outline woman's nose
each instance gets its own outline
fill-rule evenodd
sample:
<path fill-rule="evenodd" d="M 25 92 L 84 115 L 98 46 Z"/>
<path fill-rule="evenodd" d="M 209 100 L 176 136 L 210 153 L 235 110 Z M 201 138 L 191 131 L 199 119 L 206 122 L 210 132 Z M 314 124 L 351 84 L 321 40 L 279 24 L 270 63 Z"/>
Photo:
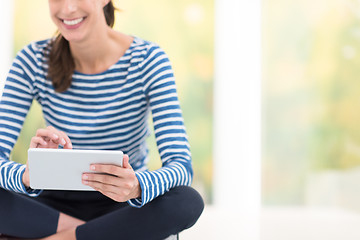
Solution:
<path fill-rule="evenodd" d="M 77 9 L 78 4 L 78 0 L 64 0 L 64 4 L 63 7 L 65 11 L 65 12 L 70 13 L 75 12 Z"/>

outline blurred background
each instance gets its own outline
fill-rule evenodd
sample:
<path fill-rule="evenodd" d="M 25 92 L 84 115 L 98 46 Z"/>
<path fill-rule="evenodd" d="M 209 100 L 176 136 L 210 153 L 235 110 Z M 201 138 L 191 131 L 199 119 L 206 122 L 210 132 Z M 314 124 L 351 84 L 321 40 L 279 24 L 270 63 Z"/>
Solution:
<path fill-rule="evenodd" d="M 306 0 L 297 1 L 265 0 L 263 8 L 263 121 L 262 200 L 265 205 L 336 205 L 359 212 L 360 208 L 360 110 L 360 86 L 359 81 L 360 65 L 360 27 L 359 23 L 360 13 L 360 2 L 352 0 L 320 0 L 315 2 Z"/>
<path fill-rule="evenodd" d="M 224 27 L 231 27 L 233 32 L 241 35 L 240 41 L 234 41 L 232 33 L 228 35 L 228 45 L 243 45 L 242 38 L 251 37 L 253 33 L 244 30 L 243 25 L 261 31 L 261 70 L 262 80 L 258 90 L 261 101 L 261 122 L 257 127 L 261 133 L 261 159 L 240 159 L 235 156 L 228 160 L 215 159 L 214 119 L 216 115 L 214 99 L 216 71 L 216 40 L 220 32 L 215 31 L 216 11 L 222 4 L 207 0 L 139 1 L 124 0 L 115 2 L 120 10 L 117 14 L 115 29 L 133 35 L 156 42 L 168 53 L 175 72 L 180 100 L 192 150 L 195 173 L 194 186 L 204 197 L 207 207 L 202 217 L 194 228 L 183 234 L 181 239 L 198 239 L 205 236 L 209 239 L 347 239 L 359 239 L 360 215 L 360 86 L 358 79 L 360 59 L 360 2 L 356 0 L 291 0 L 263 0 L 255 12 L 261 14 L 261 27 L 249 21 L 237 22 L 230 19 Z M 241 161 L 248 163 L 259 161 L 259 177 L 252 171 L 262 184 L 248 186 L 258 188 L 261 197 L 255 194 L 252 203 L 259 201 L 259 208 L 252 207 L 250 215 L 220 208 L 215 200 L 220 192 L 214 189 L 217 167 L 222 161 L 229 167 L 244 167 L 239 174 L 246 172 L 247 165 L 237 165 Z M 32 41 L 52 37 L 56 29 L 49 18 L 47 2 L 40 0 L 14 0 L 13 4 L 12 57 L 23 47 Z M 35 102 L 28 116 L 12 155 L 12 161 L 26 162 L 29 142 L 37 128 L 44 126 L 39 105 Z M 246 1 L 225 1 L 236 10 L 229 15 L 236 16 L 249 12 Z M 239 65 L 239 74 L 231 80 L 234 88 L 240 88 L 254 79 L 240 79 L 241 73 L 248 67 Z M 153 136 L 148 140 L 151 147 L 151 168 L 160 167 Z M 247 109 L 237 109 L 238 103 L 234 101 L 232 111 L 244 117 L 248 115 Z M 229 186 L 235 189 L 241 184 L 238 176 L 234 174 Z M 224 196 L 235 205 L 242 198 L 240 189 L 240 197 Z M 248 106 L 256 108 L 252 101 L 247 101 Z M 242 54 L 234 48 L 234 54 Z M 241 231 L 248 232 L 241 236 Z"/>

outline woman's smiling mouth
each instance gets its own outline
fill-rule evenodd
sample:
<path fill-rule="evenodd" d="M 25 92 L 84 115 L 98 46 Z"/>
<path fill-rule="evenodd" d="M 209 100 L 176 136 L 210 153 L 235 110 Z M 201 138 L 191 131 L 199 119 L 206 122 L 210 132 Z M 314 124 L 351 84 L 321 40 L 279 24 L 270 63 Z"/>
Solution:
<path fill-rule="evenodd" d="M 70 20 L 62 19 L 62 22 L 67 26 L 72 27 L 76 26 L 82 22 L 85 18 L 86 17 L 83 17 L 79 18 Z"/>
<path fill-rule="evenodd" d="M 83 16 L 82 18 L 72 19 L 74 20 L 69 20 L 63 19 L 63 23 L 67 24 L 65 25 L 73 26 L 82 22 L 85 18 Z"/>

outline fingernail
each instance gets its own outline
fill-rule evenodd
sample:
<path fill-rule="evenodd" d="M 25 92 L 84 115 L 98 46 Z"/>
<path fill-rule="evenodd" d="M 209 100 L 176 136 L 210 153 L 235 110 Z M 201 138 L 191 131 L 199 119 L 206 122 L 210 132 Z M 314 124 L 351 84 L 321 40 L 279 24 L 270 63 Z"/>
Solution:
<path fill-rule="evenodd" d="M 61 144 L 64 145 L 66 144 L 66 141 L 63 139 L 61 139 Z"/>
<path fill-rule="evenodd" d="M 91 171 L 92 170 L 95 170 L 95 166 L 91 165 L 93 166 L 90 166 Z"/>
<path fill-rule="evenodd" d="M 83 179 L 86 180 L 89 178 L 88 175 L 83 175 Z"/>
<path fill-rule="evenodd" d="M 55 134 L 53 134 L 53 138 L 57 139 L 59 137 Z"/>
<path fill-rule="evenodd" d="M 87 181 L 83 181 L 84 184 L 87 185 L 90 183 Z"/>

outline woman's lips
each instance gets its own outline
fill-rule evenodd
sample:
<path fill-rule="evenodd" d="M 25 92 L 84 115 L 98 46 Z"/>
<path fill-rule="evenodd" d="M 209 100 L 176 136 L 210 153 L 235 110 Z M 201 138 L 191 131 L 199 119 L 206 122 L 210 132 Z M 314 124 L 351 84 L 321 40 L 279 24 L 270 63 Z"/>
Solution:
<path fill-rule="evenodd" d="M 82 18 L 70 19 L 72 20 L 68 19 L 62 19 L 62 21 L 64 25 L 67 29 L 74 29 L 79 27 L 85 18 L 86 17 L 80 17 Z"/>

